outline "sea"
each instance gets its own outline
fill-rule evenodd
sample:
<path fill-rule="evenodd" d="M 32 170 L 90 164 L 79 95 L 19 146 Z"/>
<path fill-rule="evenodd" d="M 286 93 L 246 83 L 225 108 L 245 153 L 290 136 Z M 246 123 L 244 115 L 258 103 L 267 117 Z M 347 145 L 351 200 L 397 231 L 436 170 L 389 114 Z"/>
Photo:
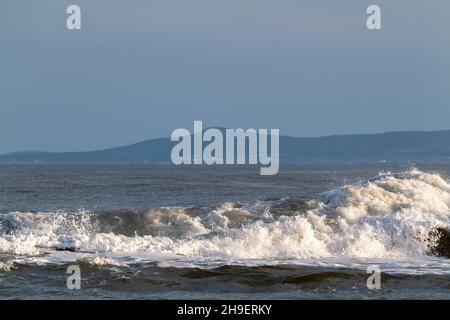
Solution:
<path fill-rule="evenodd" d="M 259 167 L 247 166 L 102 165 L 0 165 L 0 299 L 450 299 L 450 260 L 435 253 L 438 240 L 434 235 L 436 229 L 450 229 L 450 164 L 361 164 L 283 165 L 276 176 L 260 176 Z M 79 289 L 70 285 L 79 273 Z"/>

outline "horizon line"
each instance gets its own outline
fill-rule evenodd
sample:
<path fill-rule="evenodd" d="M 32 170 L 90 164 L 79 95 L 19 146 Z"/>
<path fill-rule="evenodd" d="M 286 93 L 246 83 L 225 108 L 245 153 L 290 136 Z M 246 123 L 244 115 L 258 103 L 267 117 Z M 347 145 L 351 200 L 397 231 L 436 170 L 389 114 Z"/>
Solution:
<path fill-rule="evenodd" d="M 335 134 L 316 136 L 298 136 L 286 135 L 280 134 L 280 137 L 285 137 L 299 139 L 317 139 L 333 137 L 352 136 L 364 136 L 379 135 L 390 134 L 413 133 L 436 133 L 450 131 L 450 129 L 440 129 L 438 130 L 409 130 L 391 131 L 387 131 L 375 133 L 357 133 L 339 134 Z M 123 145 L 107 147 L 89 150 L 71 151 L 54 151 L 32 150 L 26 150 L 3 153 L 0 154 L 0 156 L 4 156 L 8 155 L 26 153 L 84 153 L 100 151 L 108 150 L 127 147 L 135 145 L 154 140 L 170 139 L 170 135 L 165 137 L 158 137 L 145 139 L 140 141 Z M 256 128 L 230 128 L 218 126 L 217 127 L 212 126 L 205 128 L 204 127 L 203 131 L 210 129 L 216 129 L 225 130 L 230 129 L 235 130 L 240 129 L 247 130 Z"/>

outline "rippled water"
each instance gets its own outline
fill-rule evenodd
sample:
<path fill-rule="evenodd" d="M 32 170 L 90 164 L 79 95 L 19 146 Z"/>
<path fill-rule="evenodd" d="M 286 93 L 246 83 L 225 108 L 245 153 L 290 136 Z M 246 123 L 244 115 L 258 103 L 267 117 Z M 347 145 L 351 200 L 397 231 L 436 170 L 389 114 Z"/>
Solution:
<path fill-rule="evenodd" d="M 447 178 L 450 168 L 445 166 L 422 166 L 418 169 L 386 164 L 372 166 L 284 166 L 276 176 L 260 176 L 257 168 L 243 167 L 103 166 L 66 166 L 42 165 L 0 166 L 0 298 L 266 298 L 450 298 L 450 259 L 432 254 L 438 240 L 431 235 L 433 230 L 450 227 L 450 185 Z M 67 290 L 67 267 L 74 264 L 80 266 L 82 275 L 82 290 Z M 382 290 L 367 289 L 367 266 L 377 264 L 382 272 Z"/>

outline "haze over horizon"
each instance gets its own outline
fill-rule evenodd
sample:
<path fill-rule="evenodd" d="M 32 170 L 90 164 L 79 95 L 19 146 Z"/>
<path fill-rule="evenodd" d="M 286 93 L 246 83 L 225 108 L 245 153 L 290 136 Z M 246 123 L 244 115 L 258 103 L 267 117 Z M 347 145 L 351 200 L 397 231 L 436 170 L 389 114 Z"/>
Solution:
<path fill-rule="evenodd" d="M 366 9 L 373 1 L 337 3 L 329 1 L 255 0 L 242 1 L 172 0 L 165 1 L 143 0 L 127 3 L 117 0 L 106 1 L 6 0 L 0 3 L 0 154 L 30 150 L 56 152 L 97 150 L 127 145 L 154 138 L 168 137 L 175 128 L 192 128 L 193 120 L 203 120 L 206 127 L 255 128 L 279 128 L 282 135 L 300 137 L 315 137 L 342 134 L 360 134 L 399 131 L 430 131 L 450 129 L 450 40 L 447 35 L 450 28 L 450 1 L 437 0 L 431 5 L 421 0 L 376 1 L 382 8 L 382 30 L 368 31 L 365 25 Z M 65 28 L 67 6 L 76 3 L 82 9 L 82 31 L 70 31 Z"/>
<path fill-rule="evenodd" d="M 141 138 L 137 140 L 130 139 L 129 142 L 119 144 L 119 143 L 110 142 L 106 145 L 99 145 L 98 147 L 90 148 L 76 147 L 70 148 L 70 146 L 64 146 L 64 145 L 54 149 L 50 147 L 49 149 L 20 149 L 12 151 L 0 152 L 0 155 L 19 152 L 76 152 L 93 151 L 113 148 L 131 145 L 134 144 L 151 140 L 170 137 L 170 133 L 169 131 L 166 137 L 161 135 L 147 138 Z M 445 131 L 450 130 L 450 128 L 441 128 L 443 129 L 425 130 L 417 130 L 413 129 L 409 130 L 388 130 L 380 132 L 375 131 L 371 132 L 340 133 L 335 133 L 319 135 L 306 135 L 284 134 L 281 131 L 280 134 L 284 136 L 299 138 L 317 138 L 333 136 L 356 135 L 373 135 L 389 133 L 396 132 L 426 132 Z M 225 128 L 225 126 L 209 126 L 209 128 Z M 36 142 L 39 144 L 46 145 L 46 141 Z M 185 129 L 190 129 L 187 125 Z M 87 141 L 85 145 L 89 145 Z M 241 128 L 244 129 L 249 129 L 247 128 Z"/>
<path fill-rule="evenodd" d="M 5 155 L 17 153 L 39 152 L 58 153 L 87 152 L 92 152 L 111 149 L 131 146 L 136 144 L 143 143 L 149 141 L 161 139 L 169 139 L 171 135 L 167 135 L 169 136 L 163 137 L 163 136 L 145 139 L 137 141 L 132 142 L 124 145 L 114 145 L 107 147 L 94 149 L 76 150 L 69 150 L 71 149 L 51 151 L 47 150 L 22 150 L 4 153 L 0 153 L 0 156 Z M 398 131 L 396 130 L 380 132 L 370 133 L 355 133 L 337 134 L 314 136 L 299 136 L 280 134 L 281 137 L 302 138 L 322 138 L 344 136 L 348 136 L 375 135 L 373 136 L 394 133 L 423 133 L 446 132 L 450 133 L 450 129 L 444 129 L 440 130 L 404 130 Z M 211 128 L 219 128 L 224 129 L 227 127 L 219 126 L 211 126 L 203 129 L 205 130 Z M 242 128 L 243 130 L 248 129 L 246 128 Z"/>

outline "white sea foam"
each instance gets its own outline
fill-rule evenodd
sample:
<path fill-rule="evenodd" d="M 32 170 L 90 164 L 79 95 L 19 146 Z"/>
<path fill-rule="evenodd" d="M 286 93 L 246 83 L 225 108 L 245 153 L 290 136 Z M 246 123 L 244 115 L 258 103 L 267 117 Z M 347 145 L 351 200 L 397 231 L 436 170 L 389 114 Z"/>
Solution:
<path fill-rule="evenodd" d="M 16 264 L 15 261 L 11 260 L 10 261 L 2 262 L 0 262 L 0 273 L 3 273 L 8 272 L 16 268 Z"/>
<path fill-rule="evenodd" d="M 257 202 L 244 206 L 226 203 L 210 210 L 194 213 L 185 208 L 167 208 L 153 209 L 139 215 L 134 221 L 142 234 L 131 235 L 106 226 L 112 220 L 103 220 L 96 214 L 84 211 L 73 213 L 60 212 L 48 213 L 13 212 L 0 216 L 0 253 L 28 256 L 56 255 L 55 249 L 71 249 L 79 252 L 108 254 L 127 253 L 134 255 L 158 254 L 182 257 L 191 261 L 251 261 L 270 263 L 325 261 L 353 261 L 368 259 L 407 261 L 423 260 L 433 241 L 429 233 L 437 227 L 450 228 L 450 184 L 441 176 L 413 169 L 402 173 L 383 173 L 368 182 L 340 187 L 323 194 L 309 203 L 309 210 L 288 215 L 271 215 L 271 202 Z M 89 259 L 93 264 L 112 264 L 117 263 L 106 256 Z M 121 224 L 127 224 L 126 219 L 121 219 Z"/>

